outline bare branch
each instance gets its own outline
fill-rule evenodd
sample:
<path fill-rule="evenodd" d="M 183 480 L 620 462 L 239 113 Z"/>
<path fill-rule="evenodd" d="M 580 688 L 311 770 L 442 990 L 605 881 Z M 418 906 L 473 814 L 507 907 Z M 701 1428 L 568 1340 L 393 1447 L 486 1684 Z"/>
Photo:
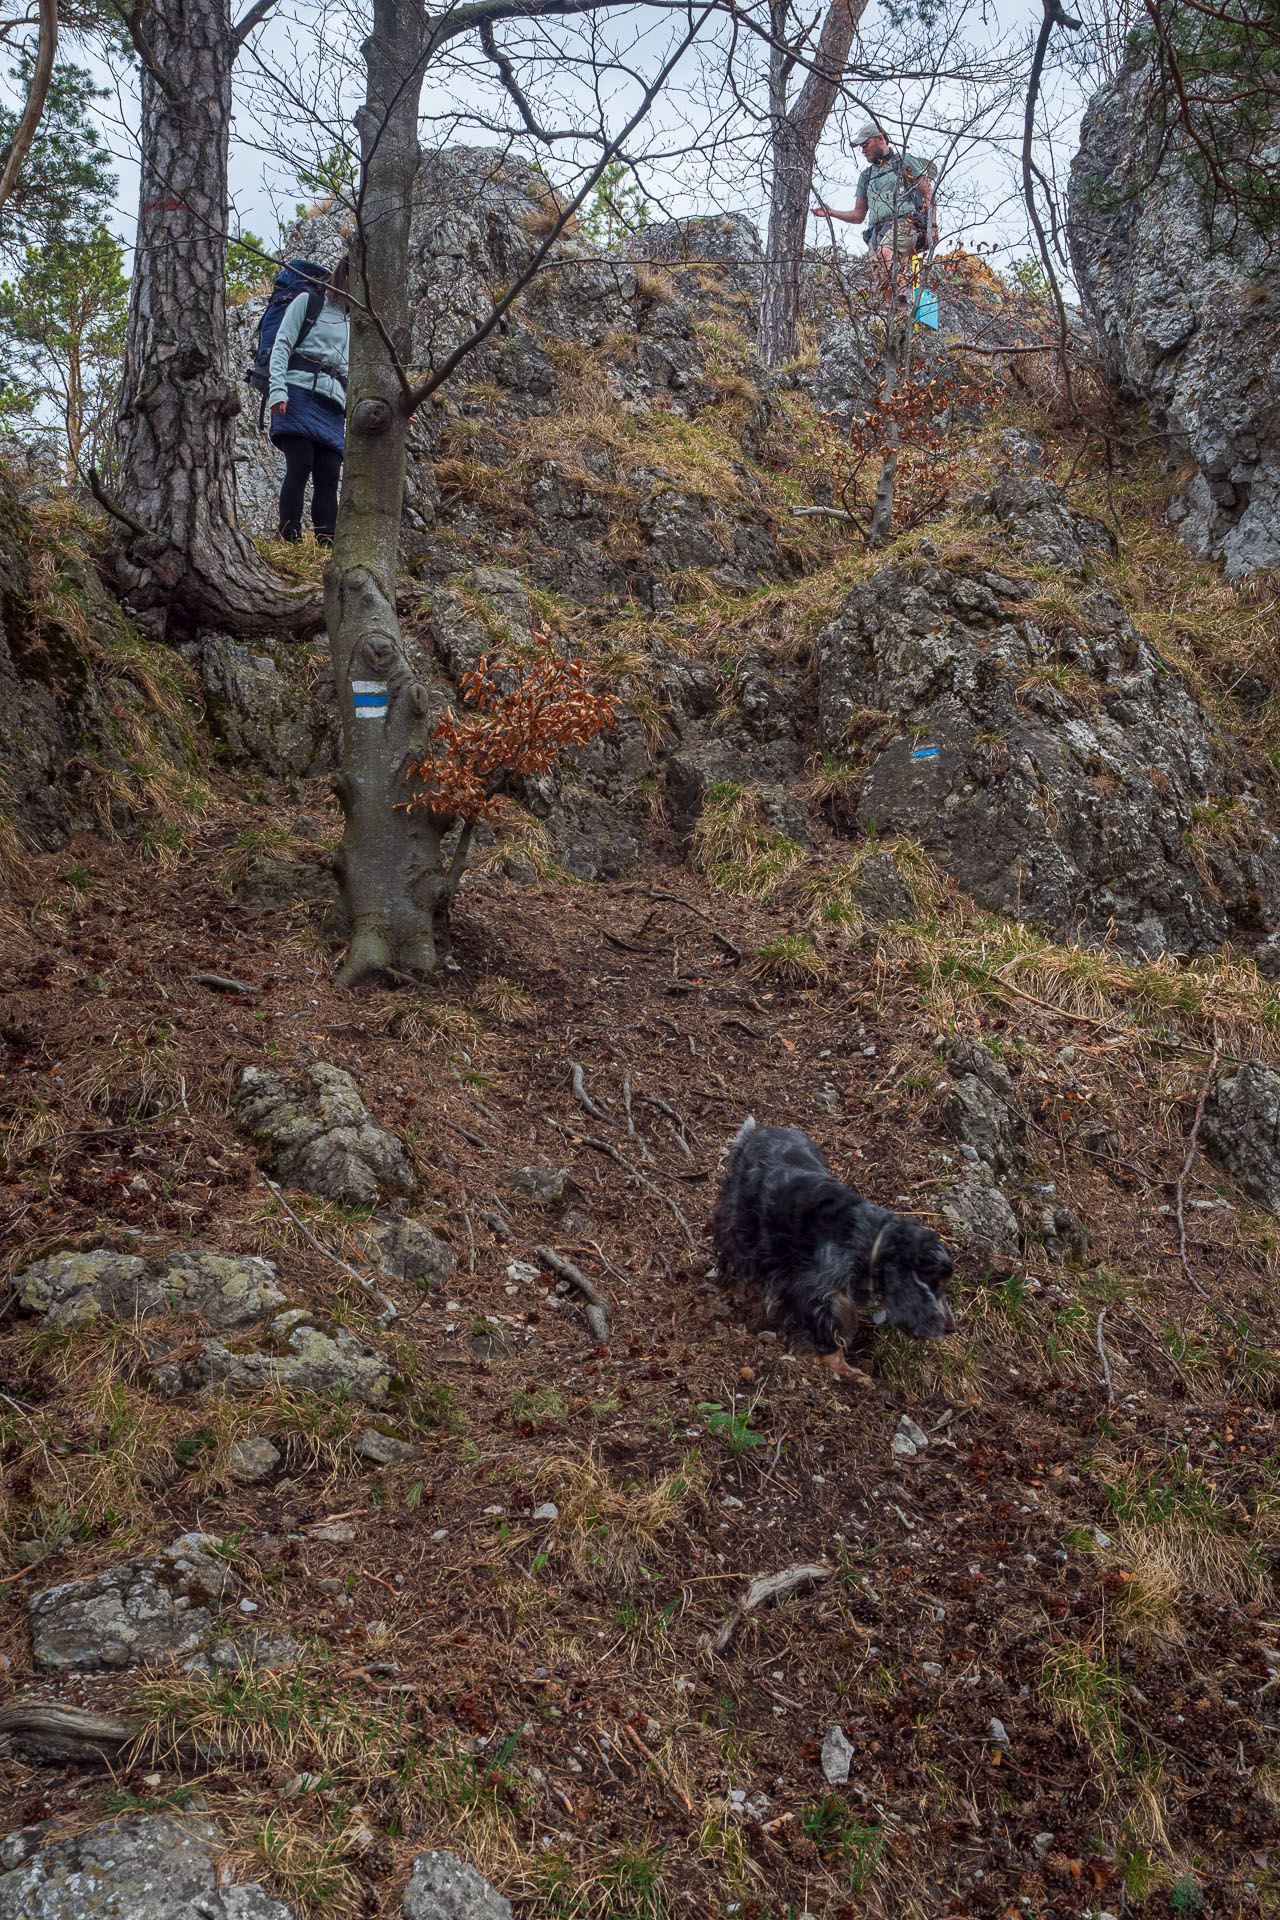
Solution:
<path fill-rule="evenodd" d="M 30 91 L 0 177 L 0 208 L 10 198 L 16 186 L 21 168 L 40 124 L 52 76 L 58 40 L 57 0 L 39 0 L 39 38 Z"/>
<path fill-rule="evenodd" d="M 253 29 L 265 19 L 276 3 L 276 0 L 254 0 L 254 2 L 233 29 L 233 40 L 237 49 L 241 46 Z"/>

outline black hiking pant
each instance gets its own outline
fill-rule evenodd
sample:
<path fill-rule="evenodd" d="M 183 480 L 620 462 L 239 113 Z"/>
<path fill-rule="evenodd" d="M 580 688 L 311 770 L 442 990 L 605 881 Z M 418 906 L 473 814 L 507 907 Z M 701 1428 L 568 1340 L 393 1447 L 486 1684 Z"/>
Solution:
<path fill-rule="evenodd" d="M 284 453 L 286 468 L 280 495 L 280 534 L 285 541 L 297 541 L 301 536 L 305 492 L 308 479 L 312 482 L 311 516 L 317 542 L 331 546 L 336 525 L 339 481 L 343 455 L 341 451 L 325 446 L 305 435 L 277 433 L 273 436 L 274 444 Z"/>

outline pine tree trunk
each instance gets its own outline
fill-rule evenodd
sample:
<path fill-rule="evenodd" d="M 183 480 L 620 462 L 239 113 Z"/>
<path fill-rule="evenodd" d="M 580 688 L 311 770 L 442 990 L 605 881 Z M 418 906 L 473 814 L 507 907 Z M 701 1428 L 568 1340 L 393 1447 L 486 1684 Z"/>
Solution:
<path fill-rule="evenodd" d="M 326 576 L 326 606 L 334 674 L 343 726 L 343 763 L 337 786 L 345 817 L 344 836 L 335 864 L 352 933 L 341 982 L 350 986 L 378 970 L 420 976 L 436 971 L 448 951 L 449 911 L 471 834 L 465 828 L 450 868 L 442 862 L 442 838 L 449 823 L 403 805 L 414 790 L 406 768 L 423 754 L 432 726 L 430 694 L 412 678 L 402 645 L 395 591 L 409 408 L 388 341 L 405 361 L 409 337 L 408 264 L 411 198 L 419 160 L 417 133 L 418 86 L 403 77 L 423 68 L 425 21 L 417 0 L 375 0 L 373 32 L 365 44 L 367 99 L 357 118 L 362 148 L 360 222 L 352 253 L 352 310 L 345 479 L 333 550 Z M 386 335 L 367 318 L 365 307 L 379 316 Z"/>
<path fill-rule="evenodd" d="M 284 586 L 236 524 L 234 420 L 241 407 L 241 382 L 227 364 L 226 271 L 231 74 L 237 47 L 226 0 L 160 0 L 144 12 L 151 59 L 142 64 L 140 213 L 116 434 L 119 466 L 116 500 L 134 524 L 121 529 L 116 564 L 131 607 L 165 636 L 177 640 L 198 626 L 226 626 L 242 634 L 315 627 L 322 621 L 318 595 Z"/>
<path fill-rule="evenodd" d="M 815 153 L 838 93 L 856 28 L 867 0 L 832 0 L 807 77 L 793 106 L 787 111 L 775 55 L 770 87 L 773 124 L 771 202 L 758 319 L 758 349 L 765 366 L 776 367 L 794 359 L 797 352 L 803 255 Z"/>

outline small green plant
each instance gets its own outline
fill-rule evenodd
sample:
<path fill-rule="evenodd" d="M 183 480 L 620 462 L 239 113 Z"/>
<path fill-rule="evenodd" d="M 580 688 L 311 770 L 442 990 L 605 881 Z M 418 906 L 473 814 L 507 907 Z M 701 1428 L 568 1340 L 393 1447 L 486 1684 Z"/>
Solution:
<path fill-rule="evenodd" d="M 883 1850 L 884 1840 L 882 1830 L 868 1825 L 834 1795 L 827 1795 L 805 1807 L 801 1816 L 802 1831 L 813 1842 L 824 1859 L 844 1873 L 850 1892 L 859 1895 L 865 1893 L 871 1884 Z"/>
<path fill-rule="evenodd" d="M 77 891 L 82 891 L 90 885 L 92 880 L 92 874 L 90 869 L 82 865 L 77 865 L 66 870 L 62 876 L 65 883 Z"/>
<path fill-rule="evenodd" d="M 560 1395 L 551 1387 L 544 1387 L 532 1392 L 517 1389 L 508 1400 L 508 1410 L 512 1424 L 520 1433 L 531 1434 L 547 1431 L 561 1421 L 565 1411 L 564 1403 Z"/>
<path fill-rule="evenodd" d="M 427 1382 L 406 1409 L 411 1423 L 420 1428 L 438 1428 L 456 1435 L 464 1433 L 470 1424 L 466 1411 L 456 1405 L 453 1389 L 448 1382 Z"/>
<path fill-rule="evenodd" d="M 1177 1915 L 1190 1915 L 1199 1911 L 1204 1903 L 1203 1894 L 1194 1874 L 1186 1873 L 1177 1880 L 1168 1895 L 1168 1904 L 1171 1912 Z"/>
<path fill-rule="evenodd" d="M 178 1466 L 189 1466 L 195 1464 L 201 1455 L 216 1446 L 216 1436 L 211 1428 L 202 1427 L 174 1444 L 173 1457 Z"/>
<path fill-rule="evenodd" d="M 708 1431 L 713 1435 L 724 1440 L 737 1462 L 752 1448 L 765 1442 L 766 1435 L 751 1428 L 750 1421 L 755 1406 L 754 1402 L 744 1409 L 735 1406 L 727 1411 L 721 1403 L 698 1403 L 698 1411 L 704 1415 Z"/>

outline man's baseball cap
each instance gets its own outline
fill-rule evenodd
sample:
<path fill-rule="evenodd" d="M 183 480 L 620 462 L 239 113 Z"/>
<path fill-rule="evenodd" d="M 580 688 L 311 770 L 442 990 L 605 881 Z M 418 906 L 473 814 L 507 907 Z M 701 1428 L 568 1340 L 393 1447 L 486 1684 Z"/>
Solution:
<path fill-rule="evenodd" d="M 855 144 L 860 147 L 870 140 L 884 136 L 882 128 L 873 122 L 867 122 L 861 128 L 855 138 Z"/>

